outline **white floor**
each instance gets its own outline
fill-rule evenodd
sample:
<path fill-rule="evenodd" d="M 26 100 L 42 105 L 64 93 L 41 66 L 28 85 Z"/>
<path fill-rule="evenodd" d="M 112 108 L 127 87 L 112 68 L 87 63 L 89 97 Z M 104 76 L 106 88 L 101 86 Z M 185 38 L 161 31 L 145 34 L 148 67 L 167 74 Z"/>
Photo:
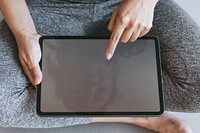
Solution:
<path fill-rule="evenodd" d="M 200 4 L 200 0 L 175 0 L 178 4 L 182 6 L 194 19 L 200 26 L 200 12 L 199 8 Z M 178 117 L 184 118 L 185 119 L 189 121 L 194 128 L 195 132 L 196 133 L 200 133 L 200 113 L 187 113 L 169 112 L 171 113 Z M 1 13 L 0 15 L 0 21 L 2 20 Z"/>
<path fill-rule="evenodd" d="M 194 129 L 195 131 L 195 133 L 200 133 L 200 113 L 187 113 L 173 112 L 168 112 L 171 114 L 184 119 L 190 122 L 190 123 Z"/>
<path fill-rule="evenodd" d="M 175 1 L 189 13 L 200 26 L 200 9 L 199 11 L 200 4 L 200 0 L 173 0 Z"/>

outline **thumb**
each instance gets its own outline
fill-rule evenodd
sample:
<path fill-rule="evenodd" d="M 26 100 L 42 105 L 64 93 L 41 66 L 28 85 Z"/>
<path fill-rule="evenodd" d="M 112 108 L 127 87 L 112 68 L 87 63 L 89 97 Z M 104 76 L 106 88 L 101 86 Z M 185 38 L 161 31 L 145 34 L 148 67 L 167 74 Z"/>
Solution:
<path fill-rule="evenodd" d="M 37 85 L 41 82 L 42 78 L 42 73 L 40 69 L 39 64 L 36 62 L 34 62 L 28 61 L 22 58 L 20 58 L 20 61 L 24 71 L 26 75 L 29 79 L 33 86 L 36 88 L 36 84 Z"/>
<path fill-rule="evenodd" d="M 30 62 L 29 69 L 32 79 L 33 85 L 35 85 L 35 86 L 39 84 L 42 80 L 42 72 L 41 72 L 39 64 L 35 62 L 31 63 Z"/>

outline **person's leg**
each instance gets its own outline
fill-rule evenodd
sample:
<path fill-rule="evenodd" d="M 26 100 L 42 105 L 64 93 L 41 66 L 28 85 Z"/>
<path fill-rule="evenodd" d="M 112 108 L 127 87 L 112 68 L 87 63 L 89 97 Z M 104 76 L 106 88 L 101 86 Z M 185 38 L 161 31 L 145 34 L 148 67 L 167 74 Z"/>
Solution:
<path fill-rule="evenodd" d="M 165 104 L 165 110 L 172 111 L 195 112 L 200 112 L 200 28 L 186 12 L 182 9 L 172 0 L 160 0 L 155 9 L 155 13 L 153 27 L 148 35 L 154 35 L 158 37 L 160 41 L 161 47 L 162 70 L 163 80 L 163 85 Z"/>
<path fill-rule="evenodd" d="M 0 127 L 20 127 L 27 128 L 58 127 L 74 125 L 79 124 L 85 124 L 90 123 L 91 119 L 89 118 L 81 118 L 83 117 L 78 118 L 74 117 L 75 118 L 65 117 L 56 118 L 50 117 L 39 117 L 36 113 L 36 89 L 32 87 L 32 86 L 28 80 L 25 76 L 19 62 L 16 43 L 14 38 L 12 34 L 9 30 L 4 22 L 0 24 L 0 93 Z"/>
<path fill-rule="evenodd" d="M 160 39 L 161 47 L 162 60 L 163 76 L 163 87 L 165 96 L 166 106 L 166 110 L 175 111 L 181 111 L 196 112 L 200 111 L 200 100 L 199 96 L 200 92 L 200 80 L 199 76 L 200 68 L 200 29 L 193 21 L 190 16 L 188 16 L 186 12 L 181 9 L 177 4 L 170 0 L 160 0 L 156 7 L 155 12 L 154 26 L 148 35 L 156 35 Z M 190 133 L 192 130 L 191 126 L 184 120 L 175 117 L 165 113 L 165 114 L 159 117 L 149 117 L 109 118 L 111 117 L 103 118 L 93 118 L 92 122 L 121 122 L 134 124 L 151 129 L 152 130 L 163 132 L 177 132 L 181 133 L 186 132 Z M 95 21 L 99 21 L 99 25 L 96 29 L 104 32 L 100 32 L 100 34 L 105 35 L 110 35 L 109 31 L 107 31 L 107 25 L 109 21 L 110 16 L 112 12 L 113 6 L 109 6 L 106 2 L 105 4 L 100 4 L 97 10 Z M 103 8 L 104 12 L 99 8 Z M 90 34 L 95 34 L 95 32 Z"/>
<path fill-rule="evenodd" d="M 16 49 L 16 45 L 13 36 L 12 39 L 9 37 L 13 35 L 9 32 L 1 31 L 1 40 L 0 44 L 1 49 L 3 49 L 0 53 L 5 53 L 0 56 L 4 63 L 0 62 L 1 69 L 4 75 L 0 77 L 2 81 L 6 81 L 0 88 L 3 93 L 0 96 L 0 100 L 5 102 L 0 102 L 2 108 L 0 108 L 1 114 L 2 114 L 0 122 L 1 126 L 7 126 L 28 127 L 37 127 L 35 128 L 44 127 L 57 127 L 77 124 L 81 124 L 91 122 L 89 118 L 77 118 L 79 119 L 73 118 L 41 118 L 36 115 L 35 110 L 35 90 L 30 88 L 33 88 L 28 85 L 29 84 L 28 80 L 25 78 L 18 61 Z M 88 23 L 95 23 L 91 20 L 97 20 L 93 18 L 85 16 L 89 19 L 85 20 L 81 20 L 83 23 L 75 23 L 75 21 L 92 12 L 92 10 L 85 10 L 84 15 L 78 14 L 73 15 L 68 12 L 61 12 L 67 14 L 61 15 L 58 9 L 62 6 L 57 4 L 58 8 L 56 8 L 52 5 L 46 6 L 50 10 L 45 10 L 45 6 L 41 3 L 44 6 L 40 8 L 42 9 L 38 9 L 38 3 L 34 3 L 36 7 L 30 7 L 30 9 L 38 30 L 40 34 L 45 35 L 45 34 L 52 35 L 58 34 L 61 35 L 75 35 L 92 34 L 91 29 Z M 9 71 L 13 70 L 15 72 L 8 73 L 4 72 L 3 67 L 6 67 Z M 73 10 L 75 8 L 65 5 L 64 9 L 68 6 L 69 10 Z M 6 25 L 2 25 L 0 29 L 5 29 L 4 26 Z M 63 26 L 66 25 L 72 25 L 70 29 L 69 26 Z M 16 70 L 18 73 L 13 75 L 10 73 L 16 73 Z M 66 17 L 67 16 L 71 16 L 73 19 Z M 16 75 L 22 78 L 15 78 Z M 110 16 L 105 15 L 107 19 Z M 5 49 L 7 45 L 9 49 Z M 9 44 L 9 41 L 14 42 Z M 10 62 L 10 67 L 7 67 L 9 64 Z M 3 61 L 6 60 L 7 64 Z M 2 78 L 3 77 L 10 77 L 8 78 Z M 85 4 L 80 6 L 86 6 Z M 38 11 L 42 11 L 39 14 Z M 87 25 L 83 24 L 87 22 Z M 141 120 L 144 118 L 138 118 Z M 119 121 L 120 122 L 126 122 L 124 121 Z M 143 125 L 145 128 L 145 123 Z M 77 8 L 79 7 L 77 4 Z M 103 29 L 97 28 L 101 30 Z M 109 9 L 112 10 L 113 8 Z"/>
<path fill-rule="evenodd" d="M 194 132 L 191 126 L 188 122 L 183 119 L 178 118 L 174 116 L 167 114 L 169 113 L 164 113 L 162 116 L 158 117 L 94 117 L 92 118 L 92 122 L 96 123 L 97 122 L 119 122 L 123 123 L 134 124 L 148 129 L 151 130 L 161 133 L 194 133 Z"/>
<path fill-rule="evenodd" d="M 91 35 L 108 35 L 110 34 L 108 30 L 107 29 L 107 25 L 112 12 L 113 12 L 114 8 L 119 4 L 120 0 L 118 1 L 113 2 L 113 3 L 108 1 L 108 2 L 97 4 L 95 7 L 95 13 L 94 13 L 92 18 L 88 21 L 91 25 L 84 26 L 83 31 L 84 29 L 84 34 Z M 118 119 L 117 121 L 120 122 L 130 123 L 130 121 L 130 119 L 135 120 L 131 122 L 132 124 L 136 124 L 141 126 L 155 130 L 159 127 L 161 129 L 168 128 L 165 130 L 171 130 L 169 131 L 174 132 L 176 130 L 182 129 L 183 125 L 185 131 L 187 130 L 191 130 L 191 128 L 188 124 L 188 123 L 183 120 L 174 117 L 167 114 L 160 117 L 148 117 L 148 119 L 144 118 L 144 117 L 123 119 Z M 156 11 L 154 23 L 155 23 L 153 28 L 150 33 L 152 35 L 156 35 L 160 38 L 161 42 L 161 51 L 165 50 L 166 42 L 163 39 L 168 37 L 168 35 L 166 34 L 162 34 L 164 27 L 162 23 L 170 25 L 171 24 L 161 18 L 166 17 L 158 14 L 162 14 L 162 10 L 166 11 L 170 11 L 172 7 L 175 11 L 171 14 L 168 14 L 167 18 L 169 19 L 170 17 L 173 18 L 174 23 L 178 20 L 174 19 L 178 17 L 173 15 L 180 15 L 180 13 L 185 14 L 185 12 L 178 8 L 177 12 L 176 14 L 177 5 L 171 1 L 160 1 L 156 7 Z M 167 91 L 168 87 L 171 83 L 168 84 L 168 83 L 164 77 L 164 88 L 165 92 Z M 115 119 L 108 118 L 107 120 L 105 119 L 102 121 L 107 122 L 108 120 L 111 122 L 116 122 L 117 118 Z M 162 61 L 165 62 L 164 60 L 166 59 L 162 51 Z M 182 108 L 178 111 L 184 111 L 184 109 L 190 109 L 186 107 Z M 167 93 L 169 95 L 164 95 L 166 100 L 168 96 L 169 98 L 171 94 Z M 180 59 L 173 56 L 172 55 L 170 59 L 176 58 L 175 59 L 179 60 Z M 167 104 L 166 107 L 169 111 L 170 105 L 171 104 Z M 151 123 L 150 127 L 149 128 L 146 124 L 147 122 Z M 97 122 L 98 120 L 94 118 L 92 122 Z M 169 30 L 170 34 L 173 32 L 166 28 L 166 31 Z M 176 74 L 176 71 L 172 71 L 173 74 Z M 172 89 L 176 89 L 177 86 L 173 87 Z M 182 67 L 182 64 L 180 64 L 178 67 Z M 198 94 L 198 85 L 196 91 Z M 160 26 L 160 30 L 156 28 Z M 199 34 L 195 33 L 193 33 L 197 36 Z M 170 40 L 174 40 L 171 36 Z M 162 38 L 160 35 L 161 35 L 165 36 Z M 165 73 L 165 69 L 162 70 L 164 70 L 163 74 Z M 160 124 L 164 122 L 166 124 Z M 172 126 L 174 125 L 180 125 L 178 126 Z M 165 64 L 166 63 L 163 64 L 163 68 Z M 174 32 L 177 32 L 176 29 Z M 179 46 L 181 45 L 179 42 Z M 178 91 L 176 92 L 180 92 L 182 91 Z M 48 34 L 52 34 L 52 31 L 51 33 Z M 191 23 L 193 23 L 192 20 Z M 173 109 L 173 107 L 170 108 Z M 171 19 L 169 20 L 172 21 Z"/>
<path fill-rule="evenodd" d="M 200 55 L 200 28 L 183 9 L 182 9 L 172 0 L 159 0 L 159 1 L 155 9 L 155 14 L 154 19 L 153 26 L 151 30 L 147 35 L 156 36 L 159 38 L 161 46 L 161 51 L 163 84 L 164 96 L 165 106 L 165 110 L 172 111 L 196 112 L 200 111 Z M 117 2 L 113 0 L 113 4 L 109 4 L 112 2 L 105 2 L 97 5 L 94 20 L 97 23 L 94 23 L 96 28 L 91 34 L 110 35 L 111 33 L 107 30 L 107 26 L 111 15 L 113 11 L 117 6 L 120 0 Z"/>
<path fill-rule="evenodd" d="M 12 127 L 35 128 L 48 128 L 68 126 L 73 125 L 91 123 L 91 118 L 89 117 L 39 117 L 36 113 L 36 89 L 34 89 L 24 74 L 19 62 L 16 42 L 14 37 L 7 25 L 4 20 L 0 25 L 0 93 L 0 127 Z M 93 5 L 80 5 L 81 8 L 86 10 L 80 9 L 78 4 L 71 5 L 71 4 L 66 2 L 66 4 L 59 3 L 57 4 L 53 2 L 53 0 L 47 2 L 40 0 L 31 0 L 33 6 L 29 6 L 32 15 L 39 33 L 42 35 L 81 35 L 85 34 L 84 25 L 87 25 L 89 21 L 91 21 L 90 14 L 93 10 Z M 79 21 L 86 22 L 84 24 Z"/>

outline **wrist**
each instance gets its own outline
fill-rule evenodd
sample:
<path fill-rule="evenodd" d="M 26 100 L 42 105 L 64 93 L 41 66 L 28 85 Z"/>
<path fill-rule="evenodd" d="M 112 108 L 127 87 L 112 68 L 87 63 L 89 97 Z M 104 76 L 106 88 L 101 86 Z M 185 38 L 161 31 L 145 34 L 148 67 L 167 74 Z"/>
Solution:
<path fill-rule="evenodd" d="M 37 32 L 36 30 L 27 29 L 21 30 L 17 32 L 16 31 L 14 35 L 17 42 L 17 44 L 19 48 L 25 46 L 23 45 L 27 45 L 27 44 L 23 42 L 26 42 L 28 40 L 33 40 L 33 39 L 38 41 L 40 37 L 40 36 Z"/>
<path fill-rule="evenodd" d="M 34 37 L 35 39 L 39 39 L 40 36 L 35 29 L 28 28 L 26 29 L 19 30 L 14 32 L 14 35 L 16 39 L 25 38 L 26 38 L 29 37 L 27 38 Z"/>

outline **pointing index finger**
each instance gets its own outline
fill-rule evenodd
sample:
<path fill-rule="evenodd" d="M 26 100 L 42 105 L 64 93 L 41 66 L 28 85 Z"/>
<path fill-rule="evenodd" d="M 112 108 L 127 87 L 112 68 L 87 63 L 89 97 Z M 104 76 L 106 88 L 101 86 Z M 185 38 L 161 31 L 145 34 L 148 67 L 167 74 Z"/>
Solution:
<path fill-rule="evenodd" d="M 121 38 L 121 36 L 125 28 L 125 26 L 117 21 L 113 29 L 113 31 L 109 41 L 108 44 L 106 52 L 106 59 L 109 60 L 111 59 L 114 53 L 120 38 Z"/>

